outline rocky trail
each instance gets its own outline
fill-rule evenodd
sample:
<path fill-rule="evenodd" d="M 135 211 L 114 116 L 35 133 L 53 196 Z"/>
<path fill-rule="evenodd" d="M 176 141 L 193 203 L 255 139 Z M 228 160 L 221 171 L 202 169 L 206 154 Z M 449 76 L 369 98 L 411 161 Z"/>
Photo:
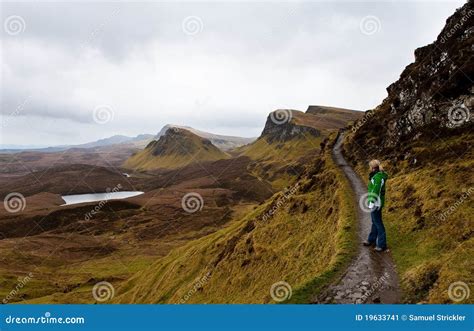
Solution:
<path fill-rule="evenodd" d="M 354 192 L 358 210 L 358 234 L 359 250 L 356 257 L 351 263 L 345 273 L 339 281 L 332 285 L 319 296 L 314 303 L 399 303 L 401 296 L 396 269 L 389 251 L 378 253 L 371 248 L 362 246 L 362 242 L 367 238 L 371 225 L 370 213 L 363 211 L 359 205 L 359 201 L 367 190 L 365 184 L 355 172 L 348 164 L 341 153 L 341 147 L 343 139 L 343 134 L 340 134 L 333 149 L 333 158 L 338 166 L 342 169 L 345 175 L 349 181 Z"/>

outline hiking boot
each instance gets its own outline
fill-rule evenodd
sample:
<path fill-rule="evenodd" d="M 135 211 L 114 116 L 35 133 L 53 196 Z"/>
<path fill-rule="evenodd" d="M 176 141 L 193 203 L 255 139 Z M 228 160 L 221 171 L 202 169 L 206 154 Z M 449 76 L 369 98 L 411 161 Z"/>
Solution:
<path fill-rule="evenodd" d="M 375 246 L 375 243 L 371 243 L 367 241 L 365 241 L 361 244 L 363 244 L 363 246 L 370 247 L 371 246 Z"/>

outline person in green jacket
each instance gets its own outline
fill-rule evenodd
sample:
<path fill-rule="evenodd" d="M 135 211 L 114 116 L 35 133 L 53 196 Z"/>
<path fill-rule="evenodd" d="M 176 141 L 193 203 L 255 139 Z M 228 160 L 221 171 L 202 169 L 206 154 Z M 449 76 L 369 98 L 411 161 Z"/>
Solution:
<path fill-rule="evenodd" d="M 375 251 L 382 252 L 387 249 L 386 233 L 382 218 L 382 211 L 385 201 L 385 191 L 388 174 L 384 172 L 379 160 L 371 160 L 369 163 L 370 170 L 368 188 L 368 206 L 371 211 L 371 216 L 372 224 L 371 231 L 368 237 L 368 240 L 364 242 L 364 246 L 375 246 Z"/>

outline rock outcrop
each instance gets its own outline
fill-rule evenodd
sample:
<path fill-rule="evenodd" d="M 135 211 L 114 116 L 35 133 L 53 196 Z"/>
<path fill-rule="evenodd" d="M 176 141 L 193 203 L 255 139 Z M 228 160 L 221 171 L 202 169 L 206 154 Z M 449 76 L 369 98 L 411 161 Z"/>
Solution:
<path fill-rule="evenodd" d="M 312 125 L 311 120 L 312 120 L 311 116 L 296 110 L 284 109 L 279 109 L 269 114 L 263 131 L 262 132 L 261 137 L 266 139 L 269 142 L 287 141 L 297 137 L 304 137 L 304 135 L 308 134 L 316 137 L 321 135 L 321 131 Z"/>
<path fill-rule="evenodd" d="M 447 136 L 472 129 L 472 107 L 474 103 L 474 91 L 472 81 L 474 74 L 474 16 L 473 1 L 469 1 L 448 19 L 444 28 L 433 43 L 415 50 L 415 62 L 407 66 L 398 80 L 387 88 L 388 96 L 376 109 L 366 112 L 365 116 L 352 127 L 353 139 L 347 143 L 349 150 L 356 152 L 361 145 L 366 149 L 363 154 L 386 153 L 403 143 L 418 139 L 424 135 Z M 350 157 L 352 152 L 347 152 Z"/>

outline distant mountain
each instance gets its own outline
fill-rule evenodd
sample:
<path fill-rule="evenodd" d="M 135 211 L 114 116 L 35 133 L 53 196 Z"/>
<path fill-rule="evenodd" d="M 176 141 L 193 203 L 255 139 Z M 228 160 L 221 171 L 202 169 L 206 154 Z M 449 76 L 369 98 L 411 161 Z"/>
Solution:
<path fill-rule="evenodd" d="M 9 152 L 14 151 L 31 150 L 35 150 L 40 149 L 47 148 L 46 146 L 36 145 L 26 145 L 6 144 L 0 144 L 0 152 Z"/>
<path fill-rule="evenodd" d="M 143 170 L 147 170 L 163 168 L 166 169 L 180 168 L 192 163 L 198 162 L 211 161 L 228 158 L 228 155 L 212 144 L 210 140 L 199 136 L 186 129 L 175 127 L 168 127 L 158 140 L 154 140 L 147 145 L 145 149 L 135 154 L 125 162 L 124 167 L 132 169 Z"/>
<path fill-rule="evenodd" d="M 167 130 L 171 128 L 178 128 L 188 130 L 196 135 L 210 140 L 215 146 L 224 151 L 230 150 L 250 143 L 256 140 L 256 138 L 248 138 L 232 136 L 220 135 L 202 131 L 193 128 L 188 126 L 183 126 L 170 124 L 166 124 L 161 130 L 155 137 L 154 139 L 157 140 L 166 133 Z"/>
<path fill-rule="evenodd" d="M 153 139 L 154 135 L 150 134 L 142 134 L 135 137 L 131 137 L 122 135 L 115 135 L 110 137 L 87 143 L 75 145 L 65 145 L 46 147 L 25 146 L 13 145 L 0 145 L 0 153 L 15 153 L 27 151 L 44 152 L 59 152 L 74 149 L 93 149 L 118 145 L 126 145 L 129 147 L 143 148 Z"/>
<path fill-rule="evenodd" d="M 114 135 L 114 136 L 102 139 L 92 142 L 84 144 L 76 145 L 73 147 L 78 148 L 93 148 L 113 145 L 138 142 L 143 141 L 141 142 L 151 141 L 154 135 L 148 134 L 144 134 L 136 137 L 130 137 L 122 135 Z"/>

